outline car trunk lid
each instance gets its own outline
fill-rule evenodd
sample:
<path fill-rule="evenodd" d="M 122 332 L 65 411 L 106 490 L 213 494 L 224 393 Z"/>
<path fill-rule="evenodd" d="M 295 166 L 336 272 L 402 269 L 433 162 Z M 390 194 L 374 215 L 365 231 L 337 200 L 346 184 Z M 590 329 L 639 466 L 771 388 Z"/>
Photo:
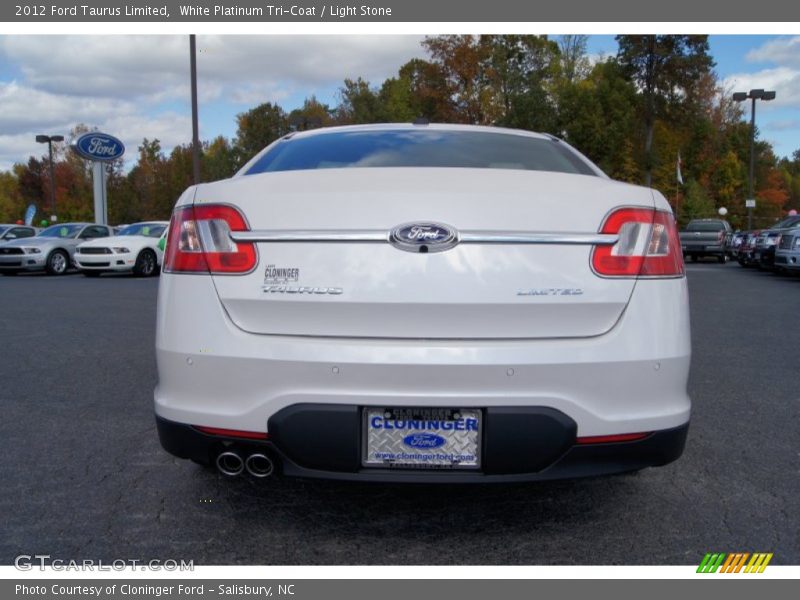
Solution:
<path fill-rule="evenodd" d="M 592 244 L 574 242 L 597 233 L 606 215 L 617 206 L 653 206 L 651 191 L 593 176 L 502 169 L 372 168 L 281 172 L 247 176 L 198 187 L 195 203 L 230 203 L 238 207 L 247 220 L 253 238 L 277 240 L 256 242 L 259 264 L 246 275 L 213 275 L 218 295 L 232 321 L 243 330 L 257 334 L 430 339 L 500 339 L 587 337 L 604 334 L 616 323 L 630 298 L 636 278 L 602 278 L 591 267 Z M 389 234 L 398 224 L 445 223 L 460 234 L 462 241 L 442 252 L 406 252 L 388 242 Z M 568 243 L 521 243 L 513 237 L 534 232 L 545 242 L 555 237 Z M 470 236 L 493 241 L 469 242 Z M 307 241 L 315 235 L 327 241 Z"/>

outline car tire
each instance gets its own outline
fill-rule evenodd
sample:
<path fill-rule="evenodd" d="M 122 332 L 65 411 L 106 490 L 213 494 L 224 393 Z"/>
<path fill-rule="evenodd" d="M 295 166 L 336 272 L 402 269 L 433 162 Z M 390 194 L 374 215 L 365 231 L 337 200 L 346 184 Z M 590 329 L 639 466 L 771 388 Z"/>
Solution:
<path fill-rule="evenodd" d="M 14 276 L 18 275 L 19 272 L 17 271 L 2 271 L 2 274 L 8 276 Z"/>
<path fill-rule="evenodd" d="M 62 275 L 66 273 L 69 268 L 69 256 L 62 250 L 54 250 L 48 257 L 46 263 L 46 271 L 48 275 Z"/>
<path fill-rule="evenodd" d="M 82 271 L 82 274 L 86 277 L 98 277 L 100 276 L 102 272 L 100 271 Z"/>
<path fill-rule="evenodd" d="M 138 277 L 149 277 L 154 275 L 157 271 L 157 259 L 155 254 L 152 250 L 146 249 L 141 251 L 137 257 L 133 270 L 134 275 Z"/>
<path fill-rule="evenodd" d="M 720 264 L 724 264 L 726 263 L 728 259 L 727 255 L 722 255 L 717 257 L 718 261 Z"/>

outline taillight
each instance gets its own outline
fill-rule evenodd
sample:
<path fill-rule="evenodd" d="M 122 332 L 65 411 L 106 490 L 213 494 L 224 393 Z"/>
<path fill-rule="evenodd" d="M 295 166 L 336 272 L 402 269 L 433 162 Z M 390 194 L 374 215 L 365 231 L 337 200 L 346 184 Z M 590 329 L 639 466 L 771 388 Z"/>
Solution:
<path fill-rule="evenodd" d="M 671 277 L 683 275 L 684 271 L 682 251 L 676 227 L 671 212 L 640 208 L 620 208 L 611 213 L 606 219 L 599 233 L 618 235 L 619 239 L 614 245 L 594 246 L 591 260 L 594 271 L 599 275 L 607 277 Z"/>
<path fill-rule="evenodd" d="M 257 265 L 257 255 L 254 243 L 233 242 L 230 237 L 231 231 L 245 231 L 250 230 L 242 214 L 236 209 L 227 205 L 205 204 L 177 208 L 172 215 L 164 259 L 164 270 L 168 272 L 202 272 L 214 274 L 240 274 L 250 272 Z"/>

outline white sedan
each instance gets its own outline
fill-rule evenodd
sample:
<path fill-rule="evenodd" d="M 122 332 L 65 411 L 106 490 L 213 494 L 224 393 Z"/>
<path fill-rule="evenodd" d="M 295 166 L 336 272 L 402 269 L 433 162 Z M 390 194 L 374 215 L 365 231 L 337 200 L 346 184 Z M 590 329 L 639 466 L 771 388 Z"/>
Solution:
<path fill-rule="evenodd" d="M 85 242 L 77 247 L 75 254 L 75 263 L 84 275 L 91 277 L 106 272 L 130 271 L 136 276 L 147 277 L 156 274 L 162 263 L 163 257 L 163 248 L 168 222 L 164 221 L 139 222 L 127 226 L 114 236 Z"/>
<path fill-rule="evenodd" d="M 284 136 L 256 156 L 231 179 L 190 187 L 179 199 L 172 216 L 158 301 L 156 347 L 159 381 L 154 397 L 160 442 L 171 454 L 217 467 L 223 474 L 265 477 L 275 472 L 296 476 L 395 482 L 502 482 L 553 479 L 631 471 L 672 462 L 683 452 L 690 416 L 687 380 L 691 358 L 688 298 L 681 247 L 669 203 L 655 190 L 613 181 L 576 150 L 555 137 L 516 130 L 457 125 L 395 124 L 321 129 Z"/>

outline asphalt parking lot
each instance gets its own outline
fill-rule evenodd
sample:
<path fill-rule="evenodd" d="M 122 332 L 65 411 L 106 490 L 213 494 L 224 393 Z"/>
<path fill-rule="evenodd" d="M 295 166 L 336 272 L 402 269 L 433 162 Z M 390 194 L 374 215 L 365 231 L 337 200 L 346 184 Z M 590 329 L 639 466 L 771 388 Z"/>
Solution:
<path fill-rule="evenodd" d="M 690 388 L 695 407 L 686 452 L 678 462 L 634 475 L 550 483 L 491 486 L 407 486 L 284 480 L 230 479 L 162 452 L 156 436 L 152 412 L 152 391 L 157 379 L 153 349 L 157 279 L 22 276 L 0 278 L 0 404 L 4 413 L 0 423 L 0 564 L 10 564 L 18 554 L 47 554 L 60 559 L 182 559 L 208 564 L 697 564 L 707 551 L 774 552 L 773 564 L 800 564 L 800 343 L 798 321 L 800 278 L 786 278 L 729 265 L 689 264 L 694 352 Z"/>

